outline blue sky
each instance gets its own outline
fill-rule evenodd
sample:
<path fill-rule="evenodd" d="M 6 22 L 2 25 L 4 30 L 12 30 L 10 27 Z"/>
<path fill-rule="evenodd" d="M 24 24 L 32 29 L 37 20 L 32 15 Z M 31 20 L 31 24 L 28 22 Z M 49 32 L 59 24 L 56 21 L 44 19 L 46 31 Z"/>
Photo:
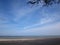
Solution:
<path fill-rule="evenodd" d="M 0 36 L 34 36 L 39 35 L 37 36 L 51 35 L 60 35 L 60 4 L 56 5 L 58 4 L 53 4 L 52 6 L 46 7 L 42 7 L 39 5 L 35 5 L 32 7 L 30 6 L 33 6 L 26 3 L 28 1 L 26 0 L 0 0 Z"/>

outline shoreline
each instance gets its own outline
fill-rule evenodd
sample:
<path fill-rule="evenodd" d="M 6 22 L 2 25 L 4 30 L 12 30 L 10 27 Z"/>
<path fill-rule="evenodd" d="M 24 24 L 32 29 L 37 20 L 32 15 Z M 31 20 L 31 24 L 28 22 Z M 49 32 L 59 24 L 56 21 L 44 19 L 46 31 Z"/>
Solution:
<path fill-rule="evenodd" d="M 24 41 L 33 40 L 37 40 L 39 39 L 31 38 L 26 38 L 28 39 L 24 38 L 26 39 L 0 39 L 0 41 Z M 41 38 L 38 40 L 43 40 L 47 38 L 45 38 Z"/>
<path fill-rule="evenodd" d="M 0 41 L 20 41 L 31 40 L 36 40 L 34 39 L 0 39 Z"/>
<path fill-rule="evenodd" d="M 0 39 L 0 43 L 2 41 L 23 41 L 34 40 L 49 40 L 52 39 L 50 40 L 55 39 L 60 39 L 60 38 L 24 38 L 20 39 L 16 38 L 17 39 Z"/>
<path fill-rule="evenodd" d="M 33 39 L 29 38 L 31 39 L 0 39 L 0 45 L 60 45 L 60 38 L 43 38 L 37 39 Z"/>

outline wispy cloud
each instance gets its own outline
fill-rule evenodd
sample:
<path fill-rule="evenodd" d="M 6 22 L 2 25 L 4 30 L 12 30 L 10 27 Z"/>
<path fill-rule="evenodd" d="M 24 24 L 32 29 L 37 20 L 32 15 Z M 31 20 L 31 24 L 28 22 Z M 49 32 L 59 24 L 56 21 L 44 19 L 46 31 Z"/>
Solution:
<path fill-rule="evenodd" d="M 49 7 L 42 7 L 38 5 L 38 6 L 35 5 L 32 7 L 31 8 L 29 4 L 29 7 L 27 3 L 26 5 L 26 1 L 28 0 L 25 1 L 25 0 L 24 1 L 20 0 L 15 0 L 11 1 L 7 1 L 10 3 L 5 3 L 7 2 L 3 3 L 1 3 L 5 1 L 2 1 L 2 2 L 1 1 L 0 6 L 2 6 L 2 8 L 0 8 L 0 35 L 60 35 L 59 31 L 60 33 L 59 29 L 60 30 L 59 26 L 60 28 L 60 6 L 58 5 L 54 6 L 56 5 Z"/>
<path fill-rule="evenodd" d="M 56 22 L 60 20 L 60 14 L 59 16 L 60 12 L 58 11 L 56 12 L 51 14 L 51 13 L 48 12 L 48 13 L 44 11 L 43 10 L 42 16 L 44 17 L 40 18 L 40 19 L 37 23 L 30 26 L 23 27 L 25 28 L 23 29 L 27 29 L 39 26 L 43 26 L 42 25 L 51 23 Z"/>
<path fill-rule="evenodd" d="M 44 35 L 60 35 L 60 22 L 55 22 L 57 23 L 46 25 L 41 27 L 37 27 L 24 30 L 18 30 L 18 31 L 15 29 L 10 30 L 12 31 L 7 30 L 3 30 L 0 32 L 0 36 L 1 34 L 4 35 L 24 35 L 22 36 L 27 35 L 41 35 L 39 36 Z"/>
<path fill-rule="evenodd" d="M 24 29 L 27 29 L 35 27 L 44 25 L 45 24 L 53 22 L 52 21 L 52 19 L 41 19 L 40 21 L 35 24 L 34 24 L 30 26 L 24 27 Z"/>
<path fill-rule="evenodd" d="M 59 29 L 60 25 L 60 22 L 59 22 L 52 24 L 43 26 L 41 27 L 37 27 L 28 29 L 24 31 L 26 34 L 26 36 L 28 31 L 29 33 L 27 34 L 31 34 L 34 35 L 32 34 L 43 35 L 60 35 L 60 27 Z"/>

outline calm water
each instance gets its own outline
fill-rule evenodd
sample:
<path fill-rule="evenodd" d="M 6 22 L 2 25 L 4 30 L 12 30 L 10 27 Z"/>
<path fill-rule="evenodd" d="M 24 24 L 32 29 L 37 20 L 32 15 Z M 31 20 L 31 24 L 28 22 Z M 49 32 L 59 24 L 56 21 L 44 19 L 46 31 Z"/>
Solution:
<path fill-rule="evenodd" d="M 36 39 L 41 38 L 60 38 L 60 36 L 0 36 L 0 39 L 20 39 L 31 38 L 38 38 Z"/>

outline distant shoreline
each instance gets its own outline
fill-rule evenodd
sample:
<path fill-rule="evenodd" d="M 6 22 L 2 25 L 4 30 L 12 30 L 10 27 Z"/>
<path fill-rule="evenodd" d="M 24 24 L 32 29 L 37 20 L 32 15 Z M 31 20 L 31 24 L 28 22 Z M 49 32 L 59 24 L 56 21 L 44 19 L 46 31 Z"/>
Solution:
<path fill-rule="evenodd" d="M 20 39 L 31 38 L 60 38 L 60 35 L 54 35 L 56 36 L 51 35 L 53 36 L 0 36 L 0 39 Z"/>

